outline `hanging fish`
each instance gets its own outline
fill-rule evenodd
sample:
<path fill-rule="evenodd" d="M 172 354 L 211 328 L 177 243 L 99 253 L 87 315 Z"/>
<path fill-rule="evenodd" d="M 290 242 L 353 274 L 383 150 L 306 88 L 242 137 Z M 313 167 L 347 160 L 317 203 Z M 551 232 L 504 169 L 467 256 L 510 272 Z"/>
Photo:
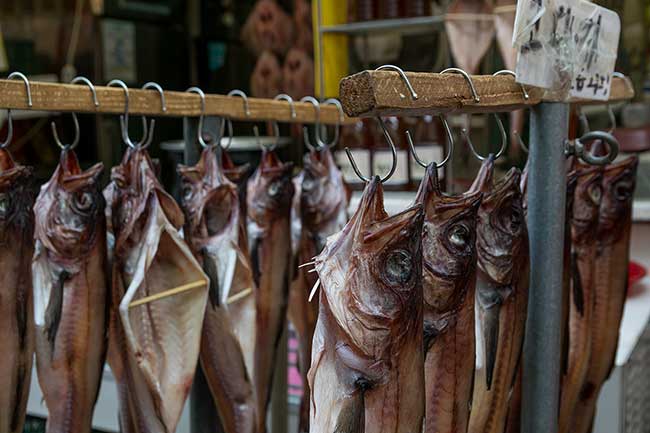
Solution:
<path fill-rule="evenodd" d="M 0 241 L 3 247 L 0 258 L 0 331 L 2 346 L 0 354 L 0 433 L 21 433 L 23 429 L 31 377 L 34 347 L 33 298 L 31 264 L 34 248 L 33 232 L 34 228 L 34 216 L 32 211 L 35 195 L 32 189 L 33 177 L 33 168 L 16 164 L 7 150 L 0 147 Z"/>
<path fill-rule="evenodd" d="M 210 279 L 210 292 L 203 325 L 200 358 L 202 367 L 215 402 L 225 433 L 254 433 L 256 420 L 255 413 L 256 407 L 250 375 L 252 367 L 255 338 L 255 317 L 254 286 L 250 262 L 243 234 L 244 228 L 240 207 L 237 186 L 225 178 L 214 149 L 205 148 L 197 165 L 192 167 L 180 166 L 178 170 L 183 180 L 182 206 L 186 217 L 184 232 L 190 247 Z"/>
<path fill-rule="evenodd" d="M 478 264 L 476 296 L 477 342 L 477 363 L 469 428 L 469 433 L 502 433 L 505 427 L 510 393 L 515 382 L 522 349 L 528 298 L 528 277 L 529 273 L 528 240 L 522 206 L 522 195 L 520 189 L 520 173 L 518 169 L 512 168 L 501 181 L 492 184 L 493 158 L 489 156 L 483 164 L 476 180 L 470 191 L 484 191 L 484 196 L 478 213 L 477 232 L 477 250 Z"/>
<path fill-rule="evenodd" d="M 145 150 L 128 148 L 121 164 L 112 170 L 112 179 L 116 187 L 112 205 L 113 227 L 116 239 L 113 261 L 113 277 L 108 359 L 117 383 L 120 408 L 120 429 L 126 433 L 171 433 L 175 431 L 192 383 L 199 354 L 201 332 L 208 294 L 208 278 L 177 230 L 183 225 L 183 215 L 177 204 L 162 188 L 156 177 L 153 164 Z"/>
<path fill-rule="evenodd" d="M 291 179 L 292 163 L 281 163 L 273 151 L 264 150 L 259 166 L 247 184 L 247 223 L 253 274 L 256 290 L 255 294 L 256 306 L 256 337 L 254 367 L 254 386 L 258 403 L 257 418 L 257 433 L 264 433 L 266 429 L 266 415 L 269 402 L 275 364 L 279 343 L 285 327 L 291 258 L 290 210 L 294 189 Z"/>
<path fill-rule="evenodd" d="M 297 178 L 297 193 L 293 199 L 299 209 L 292 211 L 292 233 L 296 239 L 294 250 L 297 254 L 294 263 L 299 265 L 311 262 L 322 250 L 328 237 L 342 229 L 347 220 L 347 209 L 349 201 L 348 189 L 329 149 L 325 148 L 312 151 L 305 155 L 303 172 Z M 303 397 L 300 408 L 299 432 L 309 431 L 309 410 L 307 382 L 307 373 L 311 364 L 312 338 L 318 314 L 318 304 L 317 300 L 309 301 L 309 295 L 318 278 L 308 265 L 296 269 L 296 274 L 291 284 L 289 296 L 288 315 L 296 331 L 298 342 L 298 366 L 303 379 Z"/>
<path fill-rule="evenodd" d="M 561 377 L 561 383 L 559 429 L 559 433 L 569 433 L 572 419 L 581 388 L 587 373 L 591 344 L 591 328 L 594 287 L 596 247 L 599 209 L 602 196 L 602 168 L 574 162 L 576 181 L 572 214 L 570 220 L 571 250 L 570 270 L 569 329 L 569 340 L 568 367 L 565 374 Z"/>
<path fill-rule="evenodd" d="M 35 251 L 32 268 L 33 275 L 37 374 L 48 412 L 47 432 L 66 433 L 90 432 L 92 428 L 92 417 L 102 378 L 107 346 L 106 334 L 108 299 L 108 277 L 104 201 L 99 182 L 104 166 L 100 163 L 83 172 L 73 150 L 64 150 L 52 178 L 42 187 L 35 206 Z"/>
<path fill-rule="evenodd" d="M 633 156 L 607 166 L 604 170 L 602 184 L 602 198 L 599 210 L 595 264 L 593 307 L 591 333 L 591 355 L 585 381 L 581 390 L 578 404 L 574 415 L 572 433 L 587 433 L 592 425 L 600 389 L 614 367 L 618 343 L 619 329 L 626 297 L 630 238 L 632 219 L 632 205 L 638 162 L 637 156 Z"/>
<path fill-rule="evenodd" d="M 422 236 L 423 267 L 424 320 L 425 376 L 426 409 L 425 433 L 466 433 L 469 419 L 469 409 L 472 396 L 473 378 L 475 365 L 474 296 L 476 281 L 476 217 L 483 193 L 474 192 L 457 196 L 445 196 L 440 189 L 435 163 L 427 167 L 415 201 L 424 206 L 425 215 Z"/>
<path fill-rule="evenodd" d="M 375 177 L 366 186 L 359 207 L 342 231 L 330 237 L 324 250 L 315 260 L 321 288 L 319 315 L 313 342 L 312 364 L 308 375 L 311 392 L 310 433 L 421 433 L 424 413 L 423 336 L 422 331 L 423 315 L 421 234 L 423 219 L 422 207 L 417 205 L 389 218 L 383 207 L 383 191 L 379 178 Z"/>

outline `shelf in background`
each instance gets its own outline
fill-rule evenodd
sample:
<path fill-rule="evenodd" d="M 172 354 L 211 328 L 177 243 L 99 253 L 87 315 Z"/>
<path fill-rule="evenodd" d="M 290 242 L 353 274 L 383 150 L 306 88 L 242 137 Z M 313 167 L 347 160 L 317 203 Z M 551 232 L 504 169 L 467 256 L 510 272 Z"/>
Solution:
<path fill-rule="evenodd" d="M 356 35 L 388 31 L 398 32 L 402 34 L 419 34 L 428 33 L 437 30 L 438 26 L 444 23 L 444 15 L 394 19 L 357 22 L 328 26 L 324 26 L 320 29 L 322 33 L 336 33 L 341 34 Z"/>

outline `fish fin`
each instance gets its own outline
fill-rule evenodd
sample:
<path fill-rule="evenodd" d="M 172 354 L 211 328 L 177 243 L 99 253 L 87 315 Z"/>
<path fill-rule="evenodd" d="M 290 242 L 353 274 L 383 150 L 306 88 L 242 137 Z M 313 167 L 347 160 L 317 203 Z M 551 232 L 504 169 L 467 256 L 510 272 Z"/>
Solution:
<path fill-rule="evenodd" d="M 337 419 L 333 433 L 364 433 L 365 427 L 364 390 L 361 389 L 357 389 L 352 396 L 348 397 L 343 403 L 342 408 Z"/>
<path fill-rule="evenodd" d="M 577 310 L 581 316 L 584 316 L 584 297 L 581 277 L 577 259 L 577 252 L 573 251 L 571 254 L 571 271 L 573 283 L 573 296 L 574 304 Z"/>
<path fill-rule="evenodd" d="M 486 362 L 486 386 L 489 391 L 491 388 L 494 370 L 498 351 L 500 318 L 500 309 L 503 300 L 498 287 L 489 287 L 478 291 L 478 300 L 480 308 L 480 313 L 482 317 L 482 323 L 484 339 Z"/>
<path fill-rule="evenodd" d="M 62 313 L 63 303 L 63 293 L 65 282 L 70 276 L 67 271 L 64 270 L 59 273 L 58 278 L 55 282 L 51 290 L 50 296 L 45 313 L 45 327 L 47 338 L 51 345 L 52 356 L 54 356 L 55 341 Z"/>
<path fill-rule="evenodd" d="M 220 291 L 219 285 L 218 272 L 216 265 L 213 260 L 210 260 L 207 252 L 204 252 L 203 269 L 209 278 L 209 298 L 211 306 L 216 309 L 220 306 L 220 299 L 219 295 Z"/>

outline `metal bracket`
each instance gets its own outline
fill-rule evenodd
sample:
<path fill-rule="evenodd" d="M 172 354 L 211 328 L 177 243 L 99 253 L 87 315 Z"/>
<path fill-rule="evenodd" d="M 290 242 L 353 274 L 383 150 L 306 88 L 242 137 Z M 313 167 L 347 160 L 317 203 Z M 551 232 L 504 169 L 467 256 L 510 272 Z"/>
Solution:
<path fill-rule="evenodd" d="M 569 156 L 573 155 L 579 158 L 587 164 L 603 166 L 612 162 L 617 156 L 619 152 L 620 146 L 616 138 L 610 133 L 602 131 L 593 131 L 585 134 L 581 137 L 574 140 L 565 140 L 565 155 Z M 586 141 L 601 140 L 608 144 L 608 154 L 601 156 L 597 156 L 587 150 L 584 143 Z"/>

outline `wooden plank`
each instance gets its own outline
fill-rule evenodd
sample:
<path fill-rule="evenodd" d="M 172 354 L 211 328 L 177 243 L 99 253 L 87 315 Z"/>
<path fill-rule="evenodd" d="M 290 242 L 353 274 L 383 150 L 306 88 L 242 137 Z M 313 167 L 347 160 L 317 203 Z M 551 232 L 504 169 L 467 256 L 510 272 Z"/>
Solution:
<path fill-rule="evenodd" d="M 514 77 L 507 75 L 494 76 L 490 75 L 473 75 L 472 80 L 481 101 L 475 102 L 468 83 L 462 75 L 453 73 L 443 74 L 405 72 L 407 77 L 418 95 L 418 99 L 413 99 L 400 75 L 392 71 L 364 71 L 343 79 L 340 83 L 340 97 L 344 110 L 348 116 L 362 117 L 377 116 L 419 116 L 429 114 L 464 112 L 469 113 L 503 112 L 532 106 L 544 101 L 562 101 L 557 95 L 534 87 L 526 87 L 530 99 L 525 99 L 520 85 L 514 82 Z M 612 83 L 610 102 L 618 102 L 628 100 L 634 97 L 634 90 L 629 80 L 615 77 Z M 579 104 L 603 104 L 603 101 L 584 100 L 569 100 L 569 102 Z"/>
<path fill-rule="evenodd" d="M 0 107 L 14 109 L 66 112 L 122 114 L 125 108 L 124 91 L 118 87 L 97 86 L 96 90 L 99 106 L 95 108 L 89 88 L 85 85 L 77 85 L 37 82 L 30 82 L 33 106 L 28 108 L 25 84 L 19 80 L 0 80 Z M 208 94 L 206 98 L 206 115 L 229 117 L 235 120 L 266 121 L 273 120 L 290 123 L 316 123 L 317 117 L 313 105 L 309 103 L 294 102 L 296 118 L 292 118 L 289 102 L 257 98 L 248 98 L 250 115 L 246 115 L 243 98 L 235 96 L 214 95 Z M 135 115 L 186 117 L 200 116 L 201 104 L 199 95 L 194 93 L 165 91 L 167 111 L 162 113 L 160 95 L 154 90 L 129 89 L 129 113 Z M 335 125 L 341 119 L 338 109 L 332 105 L 321 105 L 321 123 Z M 351 123 L 354 119 L 345 118 L 343 123 Z"/>
<path fill-rule="evenodd" d="M 443 113 L 462 112 L 472 113 L 509 111 L 514 109 L 527 107 L 539 103 L 543 93 L 541 89 L 533 88 L 528 89 L 529 99 L 525 99 L 520 85 L 516 84 L 513 77 L 505 75 L 495 76 L 476 75 L 471 77 L 481 101 L 475 103 L 468 83 L 462 75 L 454 73 L 443 74 L 433 73 L 419 73 L 407 72 L 406 75 L 418 95 L 418 99 L 413 100 L 398 72 L 388 71 L 364 71 L 345 78 L 340 83 L 340 98 L 345 112 L 350 116 L 360 116 L 364 117 L 379 115 L 414 116 Z"/>

